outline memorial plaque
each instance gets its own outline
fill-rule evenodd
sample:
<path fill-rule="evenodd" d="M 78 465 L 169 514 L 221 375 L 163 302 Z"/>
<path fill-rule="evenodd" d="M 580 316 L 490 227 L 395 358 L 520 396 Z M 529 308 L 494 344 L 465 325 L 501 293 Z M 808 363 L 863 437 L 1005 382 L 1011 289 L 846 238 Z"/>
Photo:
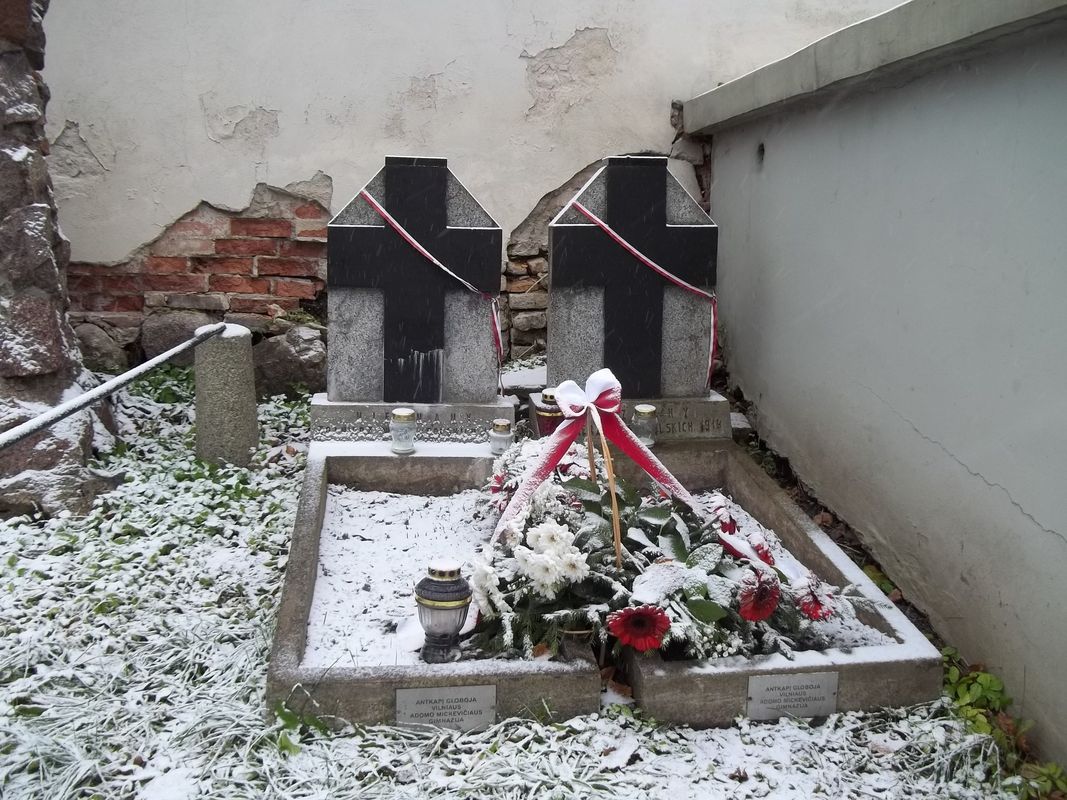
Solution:
<path fill-rule="evenodd" d="M 496 722 L 496 684 L 489 685 L 414 688 L 408 689 L 396 688 L 396 723 L 429 725 L 466 731 L 486 727 Z"/>
<path fill-rule="evenodd" d="M 710 392 L 706 397 L 678 399 L 672 398 L 658 398 L 623 400 L 621 418 L 630 426 L 634 406 L 643 403 L 657 406 L 657 442 L 680 441 L 696 439 L 731 439 L 732 429 L 729 403 L 726 398 L 716 392 Z M 534 404 L 541 402 L 541 392 L 531 393 L 530 421 L 537 431 Z"/>
<path fill-rule="evenodd" d="M 837 711 L 838 672 L 823 672 L 818 673 L 800 673 L 757 675 L 750 677 L 748 686 L 747 715 L 752 720 L 773 720 L 784 716 L 805 718 L 826 716 Z"/>

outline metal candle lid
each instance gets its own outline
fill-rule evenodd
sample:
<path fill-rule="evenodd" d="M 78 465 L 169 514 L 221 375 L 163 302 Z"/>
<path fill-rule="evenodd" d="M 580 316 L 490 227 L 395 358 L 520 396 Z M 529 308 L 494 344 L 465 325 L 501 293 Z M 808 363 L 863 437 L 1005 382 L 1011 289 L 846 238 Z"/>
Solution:
<path fill-rule="evenodd" d="M 555 392 L 555 388 L 545 388 L 541 394 L 541 399 L 544 404 L 556 404 Z"/>
<path fill-rule="evenodd" d="M 428 570 L 428 576 L 419 581 L 415 588 L 415 598 L 418 605 L 431 609 L 463 609 L 471 603 L 472 593 L 470 585 L 460 574 L 461 565 L 458 561 L 444 559 L 430 563 Z M 453 633 L 458 633 L 458 626 L 462 624 L 462 617 L 457 624 L 457 630 Z"/>
<path fill-rule="evenodd" d="M 511 432 L 511 422 L 508 420 L 503 418 L 493 419 L 492 426 L 492 430 L 497 433 L 507 433 Z"/>
<path fill-rule="evenodd" d="M 431 562 L 428 568 L 428 575 L 437 580 L 454 580 L 460 576 L 461 564 L 457 561 L 447 559 Z"/>
<path fill-rule="evenodd" d="M 649 404 L 639 404 L 634 407 L 634 414 L 639 417 L 651 417 L 656 416 L 657 410 L 655 405 Z"/>
<path fill-rule="evenodd" d="M 392 410 L 391 415 L 392 422 L 411 422 L 415 420 L 416 414 L 415 410 L 407 407 L 400 407 Z"/>

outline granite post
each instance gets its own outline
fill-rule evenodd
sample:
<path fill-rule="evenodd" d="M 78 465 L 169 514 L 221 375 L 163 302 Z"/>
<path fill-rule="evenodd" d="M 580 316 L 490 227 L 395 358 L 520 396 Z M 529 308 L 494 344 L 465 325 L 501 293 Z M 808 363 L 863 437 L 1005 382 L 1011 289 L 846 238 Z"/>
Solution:
<path fill-rule="evenodd" d="M 196 450 L 198 458 L 210 462 L 247 466 L 258 440 L 258 427 L 251 331 L 241 325 L 227 324 L 223 332 L 199 345 L 195 351 L 195 370 Z"/>

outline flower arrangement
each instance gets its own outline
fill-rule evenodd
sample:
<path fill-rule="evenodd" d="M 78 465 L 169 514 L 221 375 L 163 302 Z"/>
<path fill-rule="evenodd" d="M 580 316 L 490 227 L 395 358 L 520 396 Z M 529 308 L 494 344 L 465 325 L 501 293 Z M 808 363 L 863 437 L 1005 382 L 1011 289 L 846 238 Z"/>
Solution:
<path fill-rule="evenodd" d="M 480 615 L 475 644 L 484 649 L 528 658 L 546 650 L 556 654 L 566 637 L 690 658 L 756 654 L 822 648 L 830 643 L 823 623 L 834 616 L 855 614 L 844 598 L 803 567 L 783 548 L 776 535 L 758 524 L 718 492 L 697 497 L 697 508 L 665 495 L 653 481 L 641 491 L 616 477 L 614 495 L 596 479 L 606 466 L 598 453 L 590 466 L 591 449 L 575 443 L 564 451 L 552 472 L 502 528 L 501 534 L 477 559 L 472 573 L 473 598 Z M 508 505 L 529 462 L 539 457 L 545 441 L 517 443 L 499 459 L 488 489 L 496 510 Z M 617 549 L 612 524 L 617 522 L 622 546 Z"/>

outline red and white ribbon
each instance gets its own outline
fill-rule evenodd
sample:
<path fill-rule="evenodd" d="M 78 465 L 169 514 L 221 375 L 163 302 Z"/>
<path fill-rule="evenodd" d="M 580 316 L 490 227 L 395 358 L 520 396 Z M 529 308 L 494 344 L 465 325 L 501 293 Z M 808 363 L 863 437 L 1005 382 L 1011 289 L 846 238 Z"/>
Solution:
<path fill-rule="evenodd" d="M 595 214 L 575 199 L 572 204 L 579 212 L 604 231 L 607 235 L 644 265 L 675 285 L 710 302 L 712 311 L 711 330 L 707 376 L 707 387 L 711 385 L 713 365 L 717 347 L 717 301 L 714 295 L 685 281 L 658 264 L 635 247 Z"/>
<path fill-rule="evenodd" d="M 549 476 L 584 429 L 588 416 L 600 432 L 655 480 L 663 489 L 702 516 L 705 512 L 692 496 L 646 446 L 630 430 L 618 415 L 622 408 L 621 384 L 609 369 L 601 369 L 589 376 L 584 390 L 571 380 L 561 383 L 556 389 L 556 399 L 565 419 L 549 438 L 543 453 L 528 469 L 497 523 L 491 543 L 497 539 L 508 524 L 532 498 L 534 492 Z M 739 536 L 720 530 L 719 541 L 727 552 L 737 558 L 747 559 L 758 569 L 769 569 L 752 546 Z"/>
<path fill-rule="evenodd" d="M 497 299 L 490 294 L 481 291 L 472 284 L 448 268 L 422 245 L 374 198 L 364 189 L 359 194 L 382 218 L 395 231 L 414 249 L 430 262 L 446 273 L 470 291 L 477 294 L 490 303 L 490 314 L 494 346 L 498 360 L 498 366 L 503 363 L 504 352 L 500 332 Z"/>

